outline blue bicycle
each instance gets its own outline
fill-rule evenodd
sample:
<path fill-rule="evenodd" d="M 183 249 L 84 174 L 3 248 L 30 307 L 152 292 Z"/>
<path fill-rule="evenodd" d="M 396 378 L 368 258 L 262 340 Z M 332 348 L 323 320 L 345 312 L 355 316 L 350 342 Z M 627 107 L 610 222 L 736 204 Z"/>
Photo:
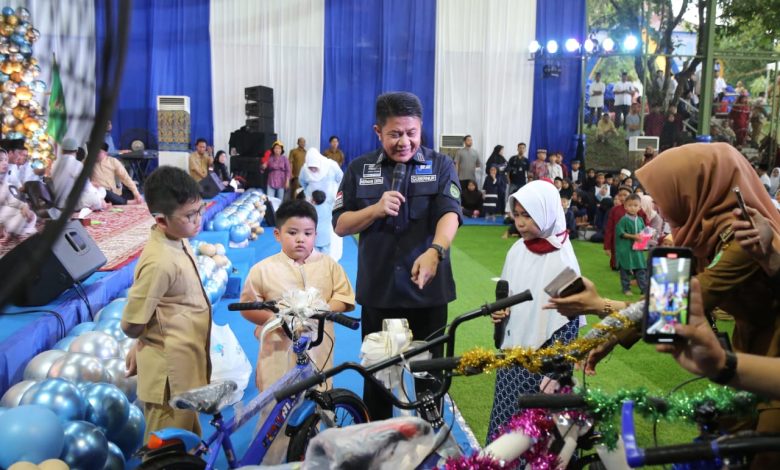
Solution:
<path fill-rule="evenodd" d="M 309 441 L 324 428 L 340 427 L 369 422 L 367 407 L 357 395 L 347 389 L 334 389 L 322 391 L 309 387 L 285 398 L 279 399 L 242 456 L 238 457 L 231 441 L 231 435 L 257 415 L 273 400 L 276 392 L 314 376 L 317 372 L 306 351 L 322 343 L 325 321 L 332 321 L 354 330 L 359 327 L 359 320 L 337 313 L 319 311 L 306 319 L 298 313 L 291 313 L 289 309 L 280 313 L 276 302 L 230 303 L 228 310 L 257 310 L 266 309 L 274 312 L 276 316 L 265 325 L 260 336 L 260 349 L 267 333 L 280 327 L 293 342 L 292 348 L 297 357 L 296 367 L 289 371 L 270 387 L 239 409 L 234 416 L 225 420 L 220 412 L 229 402 L 237 387 L 234 382 L 220 382 L 186 392 L 173 398 L 172 402 L 178 409 L 189 409 L 212 416 L 210 423 L 215 432 L 203 440 L 194 433 L 180 429 L 170 428 L 151 433 L 148 444 L 140 451 L 144 461 L 139 468 L 147 470 L 168 469 L 214 469 L 221 448 L 230 469 L 261 463 L 272 443 L 283 429 L 290 438 L 287 453 L 287 461 L 302 461 Z M 311 329 L 301 328 L 302 324 L 311 324 L 312 319 L 317 322 L 317 339 L 311 340 Z"/>

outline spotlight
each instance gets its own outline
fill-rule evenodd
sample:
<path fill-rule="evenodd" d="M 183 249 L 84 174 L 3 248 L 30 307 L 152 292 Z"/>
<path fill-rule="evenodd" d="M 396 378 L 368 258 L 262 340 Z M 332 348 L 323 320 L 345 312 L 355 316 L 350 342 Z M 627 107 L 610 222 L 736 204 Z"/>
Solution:
<path fill-rule="evenodd" d="M 629 35 L 624 39 L 623 44 L 623 49 L 626 51 L 633 51 L 638 45 L 638 40 L 636 36 L 632 35 Z"/>
<path fill-rule="evenodd" d="M 565 43 L 565 48 L 568 52 L 572 53 L 578 50 L 580 46 L 579 42 L 575 39 L 573 38 L 569 38 Z"/>
<path fill-rule="evenodd" d="M 558 43 L 554 40 L 549 40 L 546 44 L 546 51 L 550 54 L 554 54 L 558 52 Z"/>
<path fill-rule="evenodd" d="M 542 46 L 541 45 L 538 41 L 534 40 L 529 44 L 528 49 L 529 53 L 532 54 L 539 52 Z"/>
<path fill-rule="evenodd" d="M 611 38 L 607 37 L 602 43 L 603 50 L 606 52 L 611 52 L 614 48 L 615 44 L 613 40 Z"/>
<path fill-rule="evenodd" d="M 596 45 L 594 41 L 589 38 L 590 39 L 586 39 L 583 45 L 584 50 L 588 53 L 592 53 L 594 50 Z"/>

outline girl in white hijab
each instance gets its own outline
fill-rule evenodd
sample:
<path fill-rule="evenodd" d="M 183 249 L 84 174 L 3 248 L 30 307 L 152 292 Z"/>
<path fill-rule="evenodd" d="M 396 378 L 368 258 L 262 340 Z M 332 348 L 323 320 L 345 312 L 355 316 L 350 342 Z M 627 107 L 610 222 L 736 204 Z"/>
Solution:
<path fill-rule="evenodd" d="M 771 195 L 774 195 L 780 187 L 780 167 L 774 167 L 770 175 L 770 186 L 769 191 Z"/>
<path fill-rule="evenodd" d="M 511 247 L 506 258 L 501 278 L 508 281 L 511 295 L 530 289 L 534 300 L 511 307 L 508 318 L 501 348 L 523 347 L 536 349 L 551 345 L 556 342 L 568 343 L 578 336 L 579 319 L 569 320 L 558 312 L 541 309 L 549 300 L 549 295 L 544 292 L 544 288 L 567 267 L 579 274 L 580 269 L 568 236 L 565 218 L 559 194 L 555 186 L 547 181 L 539 180 L 528 183 L 510 197 L 510 203 L 515 225 L 522 238 Z M 488 434 L 488 442 L 494 439 L 498 427 L 519 411 L 516 405 L 517 398 L 520 394 L 539 393 L 542 374 L 533 374 L 519 366 L 498 370 L 496 378 L 495 393 Z"/>
<path fill-rule="evenodd" d="M 321 155 L 318 149 L 312 147 L 307 151 L 304 164 L 299 176 L 299 182 L 304 191 L 307 200 L 313 203 L 318 214 L 318 222 L 315 246 L 318 251 L 329 254 L 336 260 L 340 259 L 341 249 L 341 239 L 334 232 L 331 224 L 332 218 L 332 209 L 340 183 L 343 177 L 343 172 L 336 162 Z M 316 191 L 322 191 L 326 196 L 318 205 L 312 194 Z"/>

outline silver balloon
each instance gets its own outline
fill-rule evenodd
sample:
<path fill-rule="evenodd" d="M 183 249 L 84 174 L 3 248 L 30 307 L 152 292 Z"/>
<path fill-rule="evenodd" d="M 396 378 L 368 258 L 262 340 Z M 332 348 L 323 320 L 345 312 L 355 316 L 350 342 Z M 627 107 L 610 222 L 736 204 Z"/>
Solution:
<path fill-rule="evenodd" d="M 137 380 L 137 376 L 130 377 L 126 377 L 125 360 L 116 358 L 107 360 L 103 364 L 110 376 L 110 383 L 114 385 L 124 393 L 130 403 L 136 399 Z"/>
<path fill-rule="evenodd" d="M 96 327 L 95 331 L 103 332 L 113 337 L 117 341 L 122 341 L 128 338 L 125 334 L 121 328 L 121 321 L 118 319 L 109 319 L 99 322 Z"/>
<path fill-rule="evenodd" d="M 70 352 L 55 361 L 49 371 L 48 376 L 55 378 L 62 378 L 70 380 L 73 382 L 89 382 L 96 383 L 109 381 L 109 374 L 97 358 L 85 354 L 73 352 Z"/>
<path fill-rule="evenodd" d="M 65 354 L 65 351 L 54 349 L 39 353 L 26 366 L 23 374 L 24 380 L 34 380 L 39 381 L 46 378 L 49 370 L 55 361 Z"/>
<path fill-rule="evenodd" d="M 64 433 L 65 439 L 64 447 L 60 458 L 66 462 L 72 468 L 76 468 L 86 470 L 102 470 L 105 463 L 108 457 L 108 441 L 104 433 L 96 426 L 91 423 L 83 421 L 73 421 L 66 424 Z"/>
<path fill-rule="evenodd" d="M 102 331 L 88 331 L 77 337 L 70 346 L 69 351 L 91 355 L 103 360 L 120 357 L 121 349 L 117 340 L 110 335 Z"/>
<path fill-rule="evenodd" d="M 31 15 L 29 10 L 27 8 L 23 7 L 18 7 L 16 10 L 16 16 L 22 21 L 29 21 Z"/>
<path fill-rule="evenodd" d="M 115 444 L 109 441 L 108 446 L 108 456 L 106 461 L 103 467 L 103 470 L 124 470 L 125 466 L 125 459 L 121 449 Z"/>
<path fill-rule="evenodd" d="M 12 408 L 18 406 L 25 392 L 38 382 L 34 380 L 23 380 L 9 388 L 0 400 L 0 406 L 7 408 Z"/>

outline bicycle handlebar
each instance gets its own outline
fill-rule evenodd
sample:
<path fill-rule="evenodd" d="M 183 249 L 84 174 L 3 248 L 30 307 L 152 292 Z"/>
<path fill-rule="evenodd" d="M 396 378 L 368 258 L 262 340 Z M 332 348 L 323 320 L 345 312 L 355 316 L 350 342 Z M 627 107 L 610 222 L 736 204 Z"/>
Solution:
<path fill-rule="evenodd" d="M 227 309 L 230 311 L 257 310 L 269 310 L 275 312 L 279 312 L 275 301 L 266 301 L 264 302 L 252 302 L 234 303 L 228 304 Z"/>
<path fill-rule="evenodd" d="M 752 434 L 748 436 L 741 436 L 727 437 L 706 442 L 700 442 L 652 448 L 640 448 L 637 444 L 633 416 L 634 402 L 629 400 L 623 403 L 622 412 L 622 435 L 625 447 L 626 459 L 629 465 L 633 468 L 649 465 L 657 465 L 673 463 L 681 463 L 702 460 L 710 460 L 721 457 L 741 455 L 751 455 L 757 453 L 769 451 L 776 451 L 780 446 L 780 435 L 760 434 Z"/>
<path fill-rule="evenodd" d="M 379 371 L 400 363 L 429 350 L 441 344 L 446 344 L 448 360 L 453 361 L 455 333 L 460 323 L 495 312 L 532 299 L 531 291 L 527 290 L 520 293 L 500 300 L 459 316 L 450 324 L 446 333 L 423 344 L 380 362 L 367 367 L 353 362 L 343 363 L 332 368 L 319 373 L 305 380 L 279 390 L 274 393 L 275 398 L 279 400 L 300 392 L 324 382 L 325 380 L 346 370 L 354 370 L 366 379 L 374 383 L 396 407 L 403 409 L 415 409 L 422 405 L 420 400 L 409 402 L 402 402 L 377 379 L 372 375 Z M 437 400 L 443 396 L 449 388 L 451 381 L 451 373 L 445 373 L 440 387 L 432 396 L 432 400 Z"/>

